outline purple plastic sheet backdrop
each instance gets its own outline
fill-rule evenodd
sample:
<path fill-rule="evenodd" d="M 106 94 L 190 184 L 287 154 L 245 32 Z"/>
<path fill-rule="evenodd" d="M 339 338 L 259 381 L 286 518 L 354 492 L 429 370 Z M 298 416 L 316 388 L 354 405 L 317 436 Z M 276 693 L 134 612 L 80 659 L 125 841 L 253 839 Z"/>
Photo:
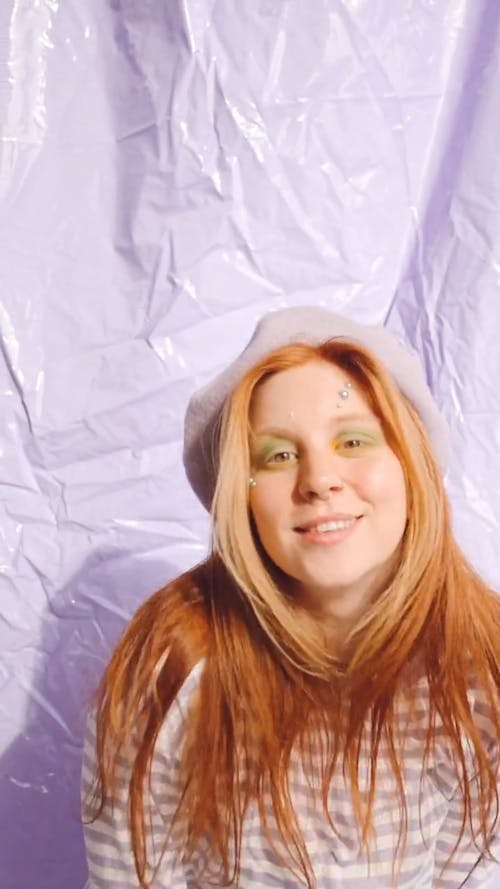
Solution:
<path fill-rule="evenodd" d="M 453 434 L 453 456 L 447 479 L 457 534 L 472 561 L 496 587 L 500 586 L 500 301 L 500 78 L 499 33 L 500 5 L 494 0 L 162 0 L 3 0 L 0 9 L 0 329 L 1 466 L 0 671 L 1 828 L 0 881 L 1 889 L 81 889 L 86 877 L 77 792 L 86 703 L 122 625 L 146 595 L 205 554 L 208 521 L 186 483 L 180 464 L 183 414 L 190 392 L 241 350 L 256 319 L 268 309 L 306 303 L 329 306 L 359 320 L 384 323 L 418 351 Z"/>

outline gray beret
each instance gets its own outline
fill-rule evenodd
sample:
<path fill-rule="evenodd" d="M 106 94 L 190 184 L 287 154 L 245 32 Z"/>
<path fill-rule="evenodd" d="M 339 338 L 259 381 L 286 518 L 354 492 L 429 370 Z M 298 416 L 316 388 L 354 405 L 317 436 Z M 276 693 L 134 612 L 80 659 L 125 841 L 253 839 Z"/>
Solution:
<path fill-rule="evenodd" d="M 267 354 L 282 346 L 300 341 L 317 344 L 333 338 L 349 339 L 366 346 L 392 375 L 401 390 L 416 408 L 426 428 L 438 461 L 444 469 L 449 458 L 449 437 L 446 421 L 440 413 L 426 382 L 420 361 L 408 352 L 389 331 L 382 327 L 360 324 L 321 307 L 302 306 L 269 312 L 259 321 L 249 342 L 240 355 L 214 379 L 191 396 L 185 417 L 183 461 L 188 479 L 194 491 L 204 506 L 209 511 L 215 487 L 217 468 L 214 457 L 214 435 L 224 402 L 244 373 Z"/>

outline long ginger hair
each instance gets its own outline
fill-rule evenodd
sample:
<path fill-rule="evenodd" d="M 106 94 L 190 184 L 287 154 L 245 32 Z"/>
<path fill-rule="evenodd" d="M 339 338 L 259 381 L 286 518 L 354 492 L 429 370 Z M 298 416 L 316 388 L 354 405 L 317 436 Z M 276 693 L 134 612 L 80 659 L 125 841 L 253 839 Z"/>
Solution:
<path fill-rule="evenodd" d="M 125 751 L 130 767 L 129 816 L 133 853 L 140 886 L 147 887 L 156 863 L 148 860 L 145 800 L 157 736 L 176 694 L 195 665 L 203 661 L 198 689 L 189 712 L 182 756 L 180 803 L 173 821 L 183 825 L 183 852 L 189 860 L 202 837 L 220 864 L 220 886 L 237 883 L 244 818 L 250 802 L 257 804 L 263 830 L 281 861 L 311 889 L 318 886 L 293 806 L 288 780 L 292 751 L 297 751 L 309 777 L 320 762 L 319 800 L 332 830 L 336 831 L 335 816 L 328 811 L 328 789 L 338 762 L 350 780 L 354 813 L 369 855 L 378 753 L 384 740 L 400 797 L 401 825 L 397 846 L 401 862 L 406 842 L 407 820 L 401 750 L 396 740 L 396 705 L 399 693 L 413 701 L 410 665 L 419 664 L 428 686 L 428 718 L 422 768 L 433 751 L 438 721 L 448 741 L 463 801 L 462 836 L 468 822 L 473 829 L 472 778 L 478 785 L 479 831 L 483 850 L 490 851 L 488 838 L 498 807 L 498 742 L 492 759 L 474 719 L 467 692 L 472 681 L 481 689 L 496 737 L 500 741 L 499 691 L 500 607 L 498 596 L 474 573 L 454 540 L 441 474 L 417 412 L 373 355 L 357 343 L 336 339 L 317 346 L 299 343 L 279 348 L 246 372 L 226 402 L 218 429 L 217 483 L 212 508 L 212 546 L 209 558 L 156 593 L 138 609 L 117 646 L 97 691 L 97 769 L 94 798 L 89 803 L 89 820 L 97 818 L 107 800 L 113 800 Z M 397 567 L 387 587 L 376 597 L 349 635 L 347 660 L 328 646 L 316 619 L 282 590 L 279 574 L 260 546 L 249 508 L 248 478 L 251 473 L 251 405 L 258 387 L 269 375 L 319 359 L 336 365 L 350 375 L 381 422 L 388 443 L 403 466 L 407 488 L 408 518 Z M 368 725 L 370 771 L 368 793 L 363 792 L 359 779 L 360 750 Z M 276 831 L 271 831 L 264 799 L 270 799 Z"/>

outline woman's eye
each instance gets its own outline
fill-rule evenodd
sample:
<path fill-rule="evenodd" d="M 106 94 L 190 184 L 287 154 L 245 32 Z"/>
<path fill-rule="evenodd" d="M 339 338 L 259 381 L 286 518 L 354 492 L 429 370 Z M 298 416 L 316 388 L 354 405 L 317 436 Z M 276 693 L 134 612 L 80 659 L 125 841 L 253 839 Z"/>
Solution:
<path fill-rule="evenodd" d="M 283 452 L 278 452 L 274 454 L 270 457 L 269 462 L 279 463 L 290 462 L 295 456 L 294 452 L 288 451 L 281 451 Z"/>
<path fill-rule="evenodd" d="M 349 449 L 353 449 L 362 447 L 364 443 L 361 439 L 352 438 L 350 439 L 344 440 L 343 445 Z"/>
<path fill-rule="evenodd" d="M 336 446 L 336 450 L 359 452 L 367 447 L 370 442 L 363 437 L 353 436 L 348 436 L 337 441 Z"/>

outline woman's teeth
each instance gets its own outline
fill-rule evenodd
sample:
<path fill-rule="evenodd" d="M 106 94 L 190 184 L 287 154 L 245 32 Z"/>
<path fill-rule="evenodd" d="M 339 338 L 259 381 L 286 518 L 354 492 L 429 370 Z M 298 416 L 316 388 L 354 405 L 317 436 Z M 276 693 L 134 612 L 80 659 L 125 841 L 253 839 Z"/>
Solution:
<path fill-rule="evenodd" d="M 322 523 L 317 525 L 312 528 L 306 529 L 309 531 L 323 533 L 330 531 L 335 531 L 344 529 L 348 528 L 352 526 L 357 519 L 353 518 L 352 519 L 339 521 L 331 521 Z"/>

